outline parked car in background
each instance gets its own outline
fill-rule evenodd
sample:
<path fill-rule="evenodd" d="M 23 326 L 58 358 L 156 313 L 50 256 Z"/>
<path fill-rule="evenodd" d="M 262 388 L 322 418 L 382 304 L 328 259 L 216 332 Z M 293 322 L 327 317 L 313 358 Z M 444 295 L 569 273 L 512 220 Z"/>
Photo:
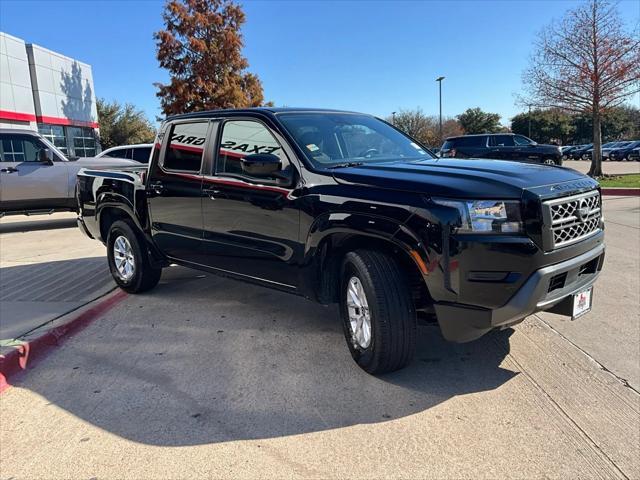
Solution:
<path fill-rule="evenodd" d="M 583 154 L 593 146 L 592 142 L 591 144 L 586 144 L 579 146 L 570 152 L 570 156 L 572 160 L 582 160 Z"/>
<path fill-rule="evenodd" d="M 629 158 L 627 159 L 631 160 L 640 161 L 640 147 L 635 147 L 629 154 Z"/>
<path fill-rule="evenodd" d="M 581 148 L 585 145 L 567 145 L 569 146 L 565 146 L 561 147 L 561 151 L 563 160 L 568 160 L 572 158 L 571 155 L 574 150 Z"/>
<path fill-rule="evenodd" d="M 73 161 L 68 160 L 63 153 L 36 131 L 21 129 L 0 129 L 0 217 L 10 214 L 50 213 L 61 210 L 76 210 L 75 190 L 76 174 L 82 168 L 96 169 L 101 168 L 129 167 L 139 165 L 138 163 L 130 160 L 85 158 Z"/>
<path fill-rule="evenodd" d="M 149 168 L 106 171 L 81 171 L 78 175 L 79 226 L 85 234 L 106 244 L 108 264 L 116 284 L 131 294 L 155 288 L 163 268 L 174 263 L 297 294 L 323 304 L 338 304 L 348 348 L 358 365 L 373 375 L 398 369 L 412 362 L 417 340 L 417 314 L 438 323 L 445 339 L 460 342 L 473 341 L 491 330 L 516 324 L 541 309 L 576 318 L 592 309 L 592 289 L 604 262 L 604 228 L 598 182 L 574 170 L 536 164 L 476 159 L 437 159 L 415 140 L 373 116 L 347 111 L 265 108 L 201 112 L 171 117 L 160 127 Z"/>
<path fill-rule="evenodd" d="M 484 158 L 556 165 L 562 165 L 562 155 L 559 146 L 539 144 L 522 135 L 514 134 L 479 134 L 447 138 L 440 151 L 440 157 L 445 158 Z"/>
<path fill-rule="evenodd" d="M 129 159 L 141 163 L 148 163 L 153 148 L 153 144 L 137 144 L 133 145 L 129 145 L 113 147 L 103 151 L 94 158 L 112 157 L 113 158 Z"/>
<path fill-rule="evenodd" d="M 631 155 L 634 149 L 638 149 L 640 146 L 640 140 L 630 142 L 623 146 L 611 150 L 609 154 L 609 158 L 613 161 L 627 161 L 631 160 Z"/>
<path fill-rule="evenodd" d="M 609 155 L 612 150 L 623 147 L 633 142 L 625 141 L 615 141 L 613 142 L 608 142 L 602 145 L 602 160 L 605 161 L 609 160 Z M 582 158 L 584 160 L 591 160 L 593 156 L 593 146 L 584 152 L 583 151 Z"/>

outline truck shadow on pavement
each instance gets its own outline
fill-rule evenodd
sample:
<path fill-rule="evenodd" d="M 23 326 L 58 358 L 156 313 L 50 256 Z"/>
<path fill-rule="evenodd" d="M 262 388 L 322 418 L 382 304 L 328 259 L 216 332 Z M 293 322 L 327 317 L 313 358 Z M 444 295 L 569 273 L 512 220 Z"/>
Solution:
<path fill-rule="evenodd" d="M 133 441 L 159 446 L 179 446 L 278 437 L 394 420 L 429 409 L 455 396 L 496 389 L 518 374 L 500 366 L 509 349 L 510 330 L 496 332 L 470 344 L 456 345 L 444 341 L 436 327 L 420 326 L 417 359 L 404 370 L 379 377 L 370 376 L 358 368 L 349 355 L 336 307 L 321 307 L 298 297 L 174 267 L 167 269 L 159 286 L 148 294 L 128 297 L 124 302 L 63 345 L 15 385 L 41 394 L 47 401 L 104 430 Z"/>

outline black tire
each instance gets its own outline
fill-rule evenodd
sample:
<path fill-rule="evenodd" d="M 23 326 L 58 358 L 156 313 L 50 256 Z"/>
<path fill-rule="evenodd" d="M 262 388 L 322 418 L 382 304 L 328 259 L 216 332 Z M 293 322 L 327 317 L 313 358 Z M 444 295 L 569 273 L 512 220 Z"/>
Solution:
<path fill-rule="evenodd" d="M 381 252 L 369 250 L 357 250 L 346 255 L 341 270 L 340 293 L 340 308 L 345 337 L 352 356 L 358 365 L 370 374 L 380 374 L 401 369 L 412 361 L 415 351 L 417 331 L 415 308 L 407 281 L 396 261 L 389 255 Z M 349 308 L 347 304 L 347 294 L 350 280 L 355 277 L 359 281 L 366 297 L 371 327 L 371 336 L 369 344 L 364 348 L 358 345 L 354 337 L 349 318 Z"/>
<path fill-rule="evenodd" d="M 129 293 L 139 293 L 147 291 L 155 287 L 158 283 L 162 272 L 162 268 L 155 267 L 151 264 L 148 250 L 141 237 L 136 231 L 136 227 L 126 220 L 124 221 L 116 221 L 111 226 L 107 238 L 107 246 L 108 262 L 110 270 L 115 282 L 120 288 Z M 119 272 L 115 262 L 114 245 L 117 239 L 122 236 L 126 238 L 130 245 L 133 258 L 133 275 L 129 278 L 124 278 Z"/>

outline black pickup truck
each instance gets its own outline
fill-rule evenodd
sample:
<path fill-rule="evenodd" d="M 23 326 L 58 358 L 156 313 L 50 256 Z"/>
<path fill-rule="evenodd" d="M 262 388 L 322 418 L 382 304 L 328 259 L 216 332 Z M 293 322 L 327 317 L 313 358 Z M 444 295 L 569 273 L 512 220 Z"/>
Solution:
<path fill-rule="evenodd" d="M 262 108 L 242 110 L 211 111 L 172 117 L 160 126 L 149 167 L 104 171 L 82 170 L 78 175 L 79 226 L 86 234 L 106 244 L 110 269 L 117 284 L 131 294 L 151 289 L 158 283 L 162 268 L 175 263 L 290 292 L 324 304 L 339 303 L 347 343 L 355 361 L 370 374 L 399 370 L 410 362 L 415 350 L 417 317 L 438 322 L 445 339 L 460 342 L 474 340 L 492 329 L 510 327 L 536 311 L 547 310 L 576 318 L 591 309 L 592 287 L 603 265 L 605 245 L 598 183 L 568 168 L 493 160 L 437 159 L 423 145 L 381 120 L 365 114 L 324 110 Z"/>

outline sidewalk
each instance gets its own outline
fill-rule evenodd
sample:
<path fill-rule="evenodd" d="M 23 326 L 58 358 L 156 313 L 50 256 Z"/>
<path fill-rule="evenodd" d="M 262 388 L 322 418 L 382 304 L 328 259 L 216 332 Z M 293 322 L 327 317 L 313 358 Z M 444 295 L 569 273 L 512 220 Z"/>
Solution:
<path fill-rule="evenodd" d="M 112 290 L 115 286 L 108 271 L 104 248 L 100 243 L 85 238 L 75 226 L 75 214 L 62 214 L 31 217 L 19 216 L 3 218 L 0 222 L 0 347 L 38 327 L 80 307 Z"/>

